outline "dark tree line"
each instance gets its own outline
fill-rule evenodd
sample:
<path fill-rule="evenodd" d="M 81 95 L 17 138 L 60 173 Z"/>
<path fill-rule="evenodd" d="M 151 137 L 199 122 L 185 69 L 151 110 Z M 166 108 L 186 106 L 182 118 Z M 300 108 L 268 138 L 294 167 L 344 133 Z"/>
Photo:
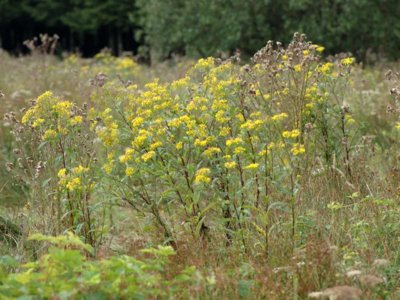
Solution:
<path fill-rule="evenodd" d="M 17 52 L 23 51 L 22 41 L 42 33 L 58 33 L 62 49 L 72 51 L 78 49 L 86 55 L 92 55 L 104 47 L 112 49 L 115 55 L 127 50 L 157 59 L 169 58 L 173 53 L 197 56 L 218 55 L 222 53 L 232 53 L 238 48 L 245 54 L 250 55 L 265 44 L 269 39 L 288 42 L 294 32 L 305 32 L 314 42 L 324 45 L 328 53 L 351 51 L 360 58 L 365 58 L 368 52 L 383 54 L 391 58 L 400 58 L 400 0 L 230 0 L 67 0 L 63 1 L 49 0 L 0 0 L 0 44 L 3 48 Z"/>
<path fill-rule="evenodd" d="M 125 50 L 134 51 L 137 47 L 137 43 L 133 37 L 136 26 L 134 20 L 134 15 L 137 11 L 134 0 L 66 0 L 62 1 L 48 0 L 0 0 L 0 47 L 15 52 L 25 52 L 26 50 L 23 46 L 23 41 L 37 36 L 41 33 L 58 34 L 60 38 L 61 48 L 68 51 L 80 51 L 86 55 L 92 55 L 106 47 L 110 48 L 114 54 L 119 54 Z"/>

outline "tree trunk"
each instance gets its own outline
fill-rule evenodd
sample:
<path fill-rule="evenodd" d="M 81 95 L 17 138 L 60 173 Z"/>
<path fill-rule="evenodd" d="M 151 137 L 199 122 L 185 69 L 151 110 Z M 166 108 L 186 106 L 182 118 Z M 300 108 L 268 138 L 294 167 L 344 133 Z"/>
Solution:
<path fill-rule="evenodd" d="M 74 52 L 75 43 L 74 42 L 74 37 L 73 33 L 71 29 L 69 29 L 69 52 Z"/>
<path fill-rule="evenodd" d="M 98 49 L 99 45 L 99 29 L 98 29 L 94 32 L 93 39 L 93 47 L 94 49 Z"/>
<path fill-rule="evenodd" d="M 117 33 L 117 54 L 119 57 L 122 53 L 123 49 L 122 34 L 120 30 L 118 30 Z"/>
<path fill-rule="evenodd" d="M 108 27 L 108 46 L 112 54 L 115 54 L 113 33 L 111 27 Z"/>

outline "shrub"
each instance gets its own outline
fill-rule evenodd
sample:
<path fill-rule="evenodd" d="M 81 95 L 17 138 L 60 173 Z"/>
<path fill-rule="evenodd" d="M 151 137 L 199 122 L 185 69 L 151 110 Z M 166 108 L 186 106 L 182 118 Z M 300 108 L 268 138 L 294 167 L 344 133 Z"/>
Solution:
<path fill-rule="evenodd" d="M 168 270 L 169 257 L 175 254 L 171 247 L 159 247 L 155 249 L 143 249 L 142 253 L 149 257 L 140 260 L 129 256 L 121 256 L 98 260 L 89 260 L 84 253 L 92 251 L 91 246 L 83 243 L 80 239 L 72 234 L 62 236 L 52 237 L 40 235 L 34 235 L 30 239 L 50 243 L 50 247 L 47 254 L 45 254 L 36 261 L 20 264 L 11 258 L 3 257 L 0 266 L 0 291 L 4 299 L 33 297 L 48 298 L 74 298 L 85 299 L 89 298 L 104 299 L 126 299 L 167 298 L 177 294 L 182 298 L 188 295 L 191 287 L 195 287 L 196 269 L 189 267 L 175 274 Z M 20 271 L 8 273 L 4 272 L 7 267 L 16 268 Z"/>

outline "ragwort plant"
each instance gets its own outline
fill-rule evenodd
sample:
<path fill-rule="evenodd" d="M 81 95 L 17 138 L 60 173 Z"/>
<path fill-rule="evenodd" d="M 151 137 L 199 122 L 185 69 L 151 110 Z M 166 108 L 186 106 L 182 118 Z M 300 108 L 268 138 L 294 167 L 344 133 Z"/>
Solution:
<path fill-rule="evenodd" d="M 344 99 L 350 67 L 354 59 L 349 57 L 331 62 L 321 62 L 319 54 L 324 48 L 305 41 L 305 36 L 296 35 L 286 50 L 281 45 L 270 42 L 254 56 L 252 65 L 240 66 L 238 55 L 226 61 L 217 61 L 212 58 L 202 59 L 182 78 L 169 84 L 161 84 L 157 81 L 147 84 L 144 91 L 133 85 L 123 88 L 112 105 L 97 113 L 93 127 L 105 148 L 107 160 L 102 168 L 115 183 L 114 193 L 139 213 L 152 215 L 168 241 L 177 242 L 181 233 L 188 232 L 195 238 L 217 236 L 223 232 L 226 245 L 239 242 L 244 252 L 259 248 L 268 256 L 271 236 L 286 235 L 292 242 L 292 250 L 299 245 L 296 226 L 296 207 L 299 202 L 307 201 L 302 194 L 312 173 L 319 172 L 324 176 L 339 173 L 338 180 L 351 185 L 351 140 L 357 133 L 351 128 L 352 118 Z"/>
<path fill-rule="evenodd" d="M 57 235 L 67 231 L 72 231 L 84 238 L 85 242 L 93 246 L 98 245 L 102 239 L 104 212 L 99 197 L 94 201 L 93 197 L 95 188 L 98 182 L 96 164 L 97 160 L 93 134 L 90 130 L 90 123 L 87 117 L 86 104 L 81 108 L 69 101 L 61 100 L 50 92 L 46 92 L 33 101 L 31 107 L 24 112 L 20 122 L 14 116 L 14 126 L 13 131 L 16 141 L 16 147 L 14 151 L 17 163 L 13 171 L 18 179 L 28 185 L 30 194 L 26 206 L 29 213 L 27 226 L 31 226 L 33 230 L 48 234 Z"/>

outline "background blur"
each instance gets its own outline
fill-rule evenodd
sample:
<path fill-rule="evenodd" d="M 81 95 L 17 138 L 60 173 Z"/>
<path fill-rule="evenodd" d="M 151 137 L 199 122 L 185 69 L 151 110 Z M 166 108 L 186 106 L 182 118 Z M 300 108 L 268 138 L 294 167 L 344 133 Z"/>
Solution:
<path fill-rule="evenodd" d="M 106 46 L 112 50 L 114 54 L 120 54 L 124 51 L 131 51 L 146 58 L 159 59 L 169 58 L 174 54 L 196 56 L 220 55 L 224 53 L 231 53 L 238 49 L 245 55 L 251 55 L 269 40 L 289 41 L 295 31 L 306 33 L 313 42 L 324 45 L 327 53 L 350 51 L 360 59 L 370 58 L 372 54 L 396 60 L 400 55 L 400 1 L 396 0 L 237 0 L 80 0 L 57 1 L 53 0 L 0 0 L 0 47 L 17 54 L 26 52 L 22 41 L 32 38 L 40 33 L 59 34 L 60 38 L 60 51 L 79 51 L 84 56 L 92 56 Z"/>

